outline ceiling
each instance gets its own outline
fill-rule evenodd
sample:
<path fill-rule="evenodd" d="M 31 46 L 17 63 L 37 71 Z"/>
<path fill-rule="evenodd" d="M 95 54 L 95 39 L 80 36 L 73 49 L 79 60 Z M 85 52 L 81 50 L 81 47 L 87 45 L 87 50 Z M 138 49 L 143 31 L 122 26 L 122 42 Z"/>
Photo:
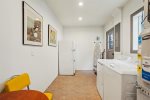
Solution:
<path fill-rule="evenodd" d="M 63 25 L 64 26 L 102 26 L 109 20 L 114 9 L 119 8 L 117 7 L 121 7 L 129 0 L 47 0 L 48 3 L 60 21 Z M 82 1 L 85 4 L 81 7 L 78 6 L 78 3 Z M 78 21 L 78 17 L 83 17 L 83 19 L 82 21 Z"/>

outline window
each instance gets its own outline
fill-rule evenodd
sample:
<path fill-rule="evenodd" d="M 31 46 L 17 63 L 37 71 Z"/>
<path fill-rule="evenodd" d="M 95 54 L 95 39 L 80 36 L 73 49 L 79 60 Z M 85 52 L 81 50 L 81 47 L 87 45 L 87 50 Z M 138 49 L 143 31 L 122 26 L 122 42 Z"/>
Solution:
<path fill-rule="evenodd" d="M 144 28 L 144 24 L 142 24 L 142 23 L 144 16 L 144 8 L 142 8 L 140 9 L 131 15 L 131 45 L 130 52 L 133 53 L 137 53 L 138 47 L 138 35 L 142 32 Z"/>
<path fill-rule="evenodd" d="M 108 49 L 113 49 L 113 34 L 112 32 L 109 36 L 108 34 Z"/>
<path fill-rule="evenodd" d="M 107 41 L 108 45 L 107 43 L 107 49 L 114 49 L 114 28 L 113 28 L 107 32 Z"/>

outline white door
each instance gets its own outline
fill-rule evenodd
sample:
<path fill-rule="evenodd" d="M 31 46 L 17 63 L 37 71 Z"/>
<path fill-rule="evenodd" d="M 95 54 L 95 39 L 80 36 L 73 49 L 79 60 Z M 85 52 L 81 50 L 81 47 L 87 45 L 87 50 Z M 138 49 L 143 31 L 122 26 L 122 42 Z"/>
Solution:
<path fill-rule="evenodd" d="M 62 75 L 74 75 L 74 64 L 72 63 L 74 63 L 73 59 L 74 61 L 73 54 L 73 42 L 67 41 L 62 41 L 60 42 L 59 43 L 59 74 Z"/>

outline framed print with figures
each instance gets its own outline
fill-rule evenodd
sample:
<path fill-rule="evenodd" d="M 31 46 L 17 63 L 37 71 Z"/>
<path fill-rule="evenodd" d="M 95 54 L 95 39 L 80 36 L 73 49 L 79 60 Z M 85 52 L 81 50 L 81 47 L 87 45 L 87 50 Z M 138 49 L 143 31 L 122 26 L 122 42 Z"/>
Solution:
<path fill-rule="evenodd" d="M 25 2 L 24 1 L 22 2 L 23 6 L 23 44 L 25 45 L 29 45 L 42 46 L 43 44 L 43 17 L 30 6 Z"/>

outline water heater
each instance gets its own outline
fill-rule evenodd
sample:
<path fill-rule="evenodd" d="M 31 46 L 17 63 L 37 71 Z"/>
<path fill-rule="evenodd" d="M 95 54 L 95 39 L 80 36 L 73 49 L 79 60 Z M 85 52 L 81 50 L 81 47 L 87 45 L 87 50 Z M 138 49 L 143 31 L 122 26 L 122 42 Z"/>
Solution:
<path fill-rule="evenodd" d="M 144 21 L 144 31 L 140 34 L 138 39 L 139 43 L 138 58 L 139 63 L 138 64 L 138 71 L 139 75 L 138 73 L 137 84 L 137 100 L 150 100 L 150 0 L 144 0 L 144 18 L 145 16 Z"/>
<path fill-rule="evenodd" d="M 144 22 L 144 30 L 141 35 L 142 37 L 141 47 L 139 43 L 139 51 L 141 51 L 142 59 L 141 58 L 142 62 L 142 80 L 148 84 L 150 84 L 150 0 L 145 0 L 144 3 L 144 13 L 145 17 Z"/>
<path fill-rule="evenodd" d="M 142 37 L 142 49 L 141 47 L 142 55 L 142 77 L 143 81 L 147 83 L 148 84 L 150 84 L 150 32 L 146 34 L 143 34 Z"/>

